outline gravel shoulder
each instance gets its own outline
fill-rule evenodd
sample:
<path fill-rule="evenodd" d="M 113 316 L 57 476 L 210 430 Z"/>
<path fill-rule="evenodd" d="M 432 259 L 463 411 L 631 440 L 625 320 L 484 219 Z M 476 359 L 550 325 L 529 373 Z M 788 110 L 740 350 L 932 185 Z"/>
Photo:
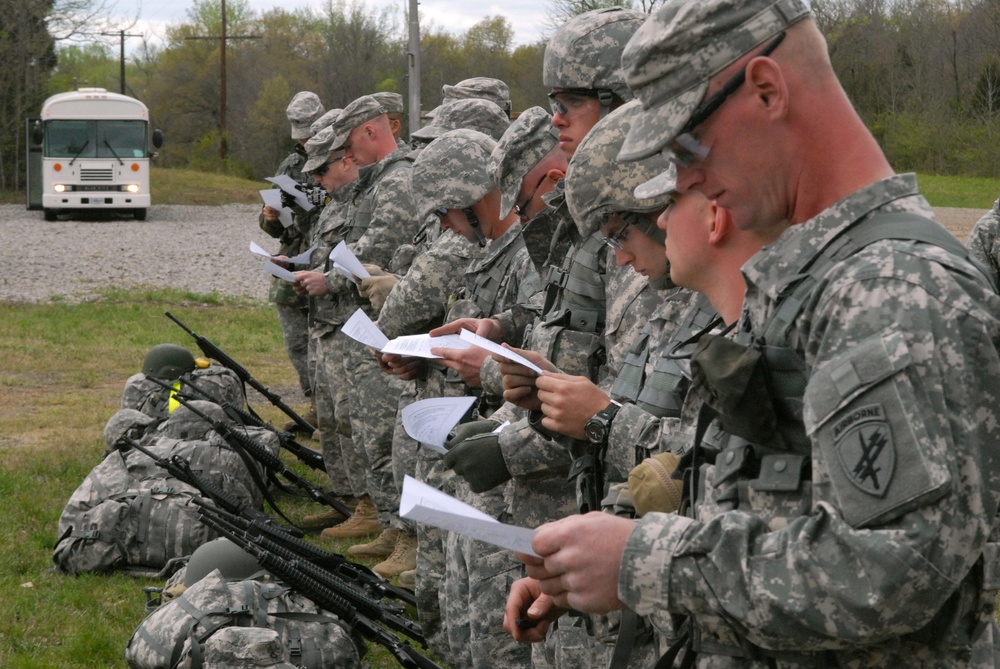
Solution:
<path fill-rule="evenodd" d="M 28 211 L 21 205 L 1 205 L 0 216 L 0 303 L 61 301 L 74 302 L 90 300 L 107 287 L 138 288 L 173 288 L 207 294 L 215 293 L 266 300 L 269 278 L 248 248 L 251 240 L 274 253 L 278 242 L 259 229 L 257 205 L 197 206 L 169 205 L 153 206 L 145 223 L 122 218 L 44 221 L 40 211 Z M 972 227 L 987 210 L 938 208 L 938 217 L 963 243 Z"/>

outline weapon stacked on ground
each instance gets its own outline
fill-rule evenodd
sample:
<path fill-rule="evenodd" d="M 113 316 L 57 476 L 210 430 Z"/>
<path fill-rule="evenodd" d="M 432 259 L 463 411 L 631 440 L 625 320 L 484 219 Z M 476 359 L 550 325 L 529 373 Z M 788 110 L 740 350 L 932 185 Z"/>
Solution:
<path fill-rule="evenodd" d="M 240 528 L 247 526 L 247 520 L 238 518 L 232 524 L 225 518 L 225 514 L 202 505 L 202 520 L 216 531 L 255 557 L 259 565 L 323 609 L 332 612 L 364 638 L 385 647 L 404 668 L 441 669 L 440 666 L 392 633 L 389 629 L 396 630 L 423 645 L 425 641 L 419 625 L 402 617 L 398 612 L 375 600 L 355 585 L 314 563 L 292 550 L 260 533 L 255 534 Z"/>
<path fill-rule="evenodd" d="M 273 392 L 257 380 L 241 365 L 206 337 L 197 334 L 169 312 L 165 312 L 166 316 L 194 338 L 201 351 L 208 357 L 214 359 L 235 373 L 242 381 L 255 389 L 271 403 L 283 412 L 297 424 L 299 428 L 311 435 L 317 428 L 312 425 L 285 403 L 281 399 L 279 395 Z"/>
<path fill-rule="evenodd" d="M 322 454 L 318 451 L 298 443 L 292 433 L 280 431 L 256 414 L 236 406 L 226 400 L 215 397 L 200 387 L 190 375 L 181 376 L 183 386 L 191 388 L 204 398 L 221 406 L 226 413 L 235 420 L 240 422 L 272 431 L 278 436 L 280 445 L 294 455 L 302 462 L 314 470 L 326 472 Z"/>
<path fill-rule="evenodd" d="M 200 410 L 180 394 L 175 392 L 174 397 L 181 405 L 206 422 L 232 447 L 239 452 L 247 454 L 262 466 L 272 475 L 278 475 L 302 490 L 313 500 L 334 509 L 348 517 L 352 514 L 352 510 L 318 487 L 288 468 L 282 460 L 248 435 L 233 428 L 222 421 L 213 418 Z M 150 380 L 167 388 L 172 387 L 152 377 Z M 278 511 L 273 501 L 268 499 L 269 503 Z"/>
<path fill-rule="evenodd" d="M 274 522 L 262 513 L 263 518 L 241 514 L 234 514 L 222 509 L 201 505 L 203 515 L 208 514 L 222 519 L 248 536 L 263 536 L 291 551 L 302 558 L 369 592 L 375 598 L 391 598 L 413 606 L 417 605 L 412 591 L 393 585 L 365 566 L 351 561 L 339 554 L 330 552 L 312 543 L 302 540 Z"/>

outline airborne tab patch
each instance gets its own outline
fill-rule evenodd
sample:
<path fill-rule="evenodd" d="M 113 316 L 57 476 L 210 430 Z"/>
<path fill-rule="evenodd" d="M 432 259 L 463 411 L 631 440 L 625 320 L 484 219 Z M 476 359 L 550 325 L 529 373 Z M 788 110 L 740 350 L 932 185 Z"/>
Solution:
<path fill-rule="evenodd" d="M 872 404 L 852 409 L 844 415 L 837 418 L 830 428 L 839 460 L 848 478 L 856 487 L 873 496 L 884 497 L 891 481 L 895 466 L 895 448 L 891 429 L 881 404 Z"/>

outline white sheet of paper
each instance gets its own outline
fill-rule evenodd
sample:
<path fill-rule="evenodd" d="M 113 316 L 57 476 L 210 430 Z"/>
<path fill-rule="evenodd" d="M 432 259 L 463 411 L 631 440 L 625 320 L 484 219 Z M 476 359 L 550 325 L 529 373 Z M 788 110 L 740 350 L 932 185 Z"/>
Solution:
<path fill-rule="evenodd" d="M 267 177 L 265 180 L 276 185 L 295 199 L 296 204 L 305 211 L 309 211 L 313 209 L 314 205 L 308 201 L 303 192 L 296 187 L 300 184 L 287 175 L 280 175 L 275 177 Z"/>
<path fill-rule="evenodd" d="M 472 345 L 457 335 L 446 335 L 432 338 L 428 333 L 421 334 L 400 336 L 390 341 L 382 348 L 382 352 L 414 357 L 429 358 L 440 358 L 441 356 L 431 354 L 431 348 L 441 348 L 464 349 L 468 348 Z"/>
<path fill-rule="evenodd" d="M 360 307 L 347 321 L 341 328 L 344 334 L 365 345 L 381 350 L 388 343 L 388 339 L 371 320 Z"/>
<path fill-rule="evenodd" d="M 417 441 L 443 454 L 447 452 L 444 445 L 451 430 L 466 413 L 476 400 L 474 396 L 465 397 L 436 397 L 418 401 L 403 408 L 401 412 L 402 424 L 407 434 Z"/>
<path fill-rule="evenodd" d="M 518 363 L 530 369 L 540 375 L 543 374 L 543 370 L 539 367 L 514 351 L 506 348 L 474 333 L 468 330 L 463 329 L 459 336 L 470 343 L 485 349 L 490 352 Z"/>
<path fill-rule="evenodd" d="M 365 279 L 371 276 L 344 241 L 342 241 L 330 252 L 329 257 L 335 264 L 342 273 L 346 270 L 345 275 L 353 279 Z"/>
<path fill-rule="evenodd" d="M 293 257 L 281 260 L 282 262 L 300 265 L 306 265 L 310 264 L 311 254 L 317 247 L 315 244 L 305 251 Z M 267 259 L 271 259 L 276 257 L 251 240 L 250 245 L 250 251 L 255 254 L 263 257 Z"/>
<path fill-rule="evenodd" d="M 271 188 L 272 189 L 264 189 L 260 191 L 261 196 L 264 204 L 273 208 L 279 210 L 279 220 L 284 228 L 288 228 L 293 222 L 293 217 L 290 209 L 282 205 L 281 201 L 280 190 Z"/>
<path fill-rule="evenodd" d="M 277 265 L 268 260 L 263 263 L 264 268 L 272 275 L 289 282 L 294 282 L 295 278 L 294 274 L 288 270 Z"/>
<path fill-rule="evenodd" d="M 407 475 L 403 483 L 400 506 L 400 515 L 405 518 L 434 526 L 498 546 L 523 553 L 537 556 L 530 546 L 534 530 L 502 523 L 470 506 Z"/>

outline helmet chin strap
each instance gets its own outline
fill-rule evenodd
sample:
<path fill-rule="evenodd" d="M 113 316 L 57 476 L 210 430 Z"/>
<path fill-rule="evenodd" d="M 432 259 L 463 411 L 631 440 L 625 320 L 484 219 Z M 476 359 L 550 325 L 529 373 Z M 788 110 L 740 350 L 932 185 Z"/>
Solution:
<path fill-rule="evenodd" d="M 478 246 L 482 248 L 486 245 L 487 240 L 481 229 L 479 220 L 472 208 L 470 207 L 462 209 L 463 214 L 465 215 L 476 239 Z"/>
<path fill-rule="evenodd" d="M 598 93 L 598 100 L 601 106 L 600 119 L 602 119 L 610 113 L 612 105 L 614 101 L 614 95 L 611 91 L 602 89 Z"/>

